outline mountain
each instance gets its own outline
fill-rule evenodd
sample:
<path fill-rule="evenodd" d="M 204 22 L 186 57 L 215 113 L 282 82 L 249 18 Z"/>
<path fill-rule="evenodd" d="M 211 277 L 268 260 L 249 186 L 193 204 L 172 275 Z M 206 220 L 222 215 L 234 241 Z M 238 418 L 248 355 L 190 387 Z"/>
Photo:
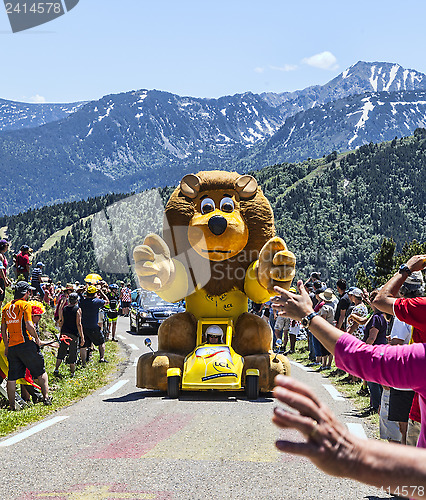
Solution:
<path fill-rule="evenodd" d="M 426 75 L 411 69 L 405 69 L 398 64 L 379 62 L 371 63 L 360 61 L 341 73 L 329 82 L 322 86 L 313 86 L 293 92 L 280 94 L 264 93 L 260 95 L 269 102 L 278 106 L 288 103 L 293 103 L 293 110 L 301 111 L 306 110 L 320 104 L 326 103 L 352 95 L 381 91 L 388 92 L 410 90 L 426 90 Z"/>
<path fill-rule="evenodd" d="M 283 161 L 296 161 L 304 158 L 320 156 L 334 150 L 352 149 L 364 143 L 408 135 L 424 123 L 422 103 L 426 89 L 426 76 L 413 70 L 406 70 L 396 64 L 359 62 L 322 87 L 317 86 L 290 93 L 257 95 L 249 92 L 215 99 L 184 97 L 156 90 L 139 90 L 113 95 L 72 108 L 66 118 L 37 127 L 0 132 L 0 167 L 3 173 L 0 185 L 0 213 L 9 214 L 28 208 L 112 192 L 125 192 L 176 184 L 185 173 L 206 169 L 239 169 L 243 171 Z M 22 109 L 16 116 L 29 117 Z M 379 112 L 380 122 L 375 122 Z"/>
<path fill-rule="evenodd" d="M 60 121 L 76 111 L 86 103 L 82 102 L 66 104 L 30 103 L 24 103 L 0 99 L 0 131 L 15 130 L 36 127 L 55 121 Z"/>
<path fill-rule="evenodd" d="M 285 123 L 272 137 L 256 147 L 237 163 L 237 170 L 264 166 L 285 161 L 298 161 L 312 157 L 320 157 L 334 150 L 342 152 L 352 150 L 370 142 L 380 142 L 392 140 L 396 137 L 400 138 L 413 133 L 418 128 L 426 128 L 426 91 L 407 91 L 403 92 L 378 92 L 352 96 L 317 106 L 288 118 Z"/>

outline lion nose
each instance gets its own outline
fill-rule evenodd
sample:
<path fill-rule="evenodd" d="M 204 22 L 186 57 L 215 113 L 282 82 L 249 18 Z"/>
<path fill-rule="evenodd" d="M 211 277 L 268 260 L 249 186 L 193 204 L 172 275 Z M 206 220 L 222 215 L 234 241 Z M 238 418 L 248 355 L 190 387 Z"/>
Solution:
<path fill-rule="evenodd" d="M 209 219 L 208 226 L 211 232 L 215 235 L 219 235 L 223 234 L 227 227 L 227 220 L 223 217 L 219 215 L 215 215 Z"/>

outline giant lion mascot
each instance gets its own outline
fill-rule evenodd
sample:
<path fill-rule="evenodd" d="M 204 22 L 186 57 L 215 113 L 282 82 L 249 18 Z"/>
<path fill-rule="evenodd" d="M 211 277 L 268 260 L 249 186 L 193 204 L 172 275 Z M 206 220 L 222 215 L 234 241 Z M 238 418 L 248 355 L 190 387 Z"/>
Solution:
<path fill-rule="evenodd" d="M 290 373 L 287 357 L 272 354 L 272 332 L 265 320 L 248 312 L 248 298 L 257 303 L 265 303 L 274 294 L 273 286 L 278 284 L 288 290 L 295 273 L 295 257 L 281 238 L 275 236 L 273 212 L 255 178 L 233 172 L 217 171 L 204 171 L 185 176 L 171 196 L 165 208 L 163 239 L 153 233 L 147 236 L 143 244 L 134 249 L 135 269 L 142 287 L 156 293 L 165 300 L 174 302 L 186 298 L 186 312 L 175 314 L 161 324 L 158 333 L 158 352 L 144 354 L 139 358 L 137 372 L 137 386 L 152 389 L 167 390 L 167 369 L 177 367 L 183 369 L 184 358 L 195 348 L 197 319 L 201 317 L 232 318 L 235 326 L 232 348 L 244 358 L 244 373 L 249 368 L 258 368 L 260 373 L 259 384 L 260 390 L 266 392 L 272 389 L 274 376 L 279 373 Z"/>

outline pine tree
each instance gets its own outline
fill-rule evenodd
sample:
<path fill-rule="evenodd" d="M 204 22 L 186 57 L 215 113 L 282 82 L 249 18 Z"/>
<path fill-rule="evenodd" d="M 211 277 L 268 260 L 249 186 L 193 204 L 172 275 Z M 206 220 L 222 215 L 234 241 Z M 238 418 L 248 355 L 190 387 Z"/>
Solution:
<path fill-rule="evenodd" d="M 356 273 L 356 277 L 357 287 L 361 289 L 361 290 L 364 289 L 371 290 L 372 287 L 371 282 L 371 276 L 367 275 L 366 271 L 365 271 L 364 267 L 360 267 Z"/>
<path fill-rule="evenodd" d="M 394 265 L 394 261 L 393 259 L 396 245 L 392 238 L 388 239 L 384 238 L 379 252 L 375 255 L 374 259 L 376 266 L 374 273 L 373 283 L 375 287 L 380 286 L 387 282 L 392 272 Z"/>

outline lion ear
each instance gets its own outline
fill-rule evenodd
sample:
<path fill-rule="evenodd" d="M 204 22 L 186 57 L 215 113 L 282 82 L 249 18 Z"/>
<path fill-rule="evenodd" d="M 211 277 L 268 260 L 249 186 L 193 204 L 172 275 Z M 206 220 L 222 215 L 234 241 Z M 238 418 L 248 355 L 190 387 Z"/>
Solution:
<path fill-rule="evenodd" d="M 193 174 L 189 174 L 184 176 L 180 183 L 180 188 L 182 193 L 187 197 L 191 198 L 191 199 L 195 198 L 198 194 L 200 189 L 201 182 L 198 176 Z"/>
<path fill-rule="evenodd" d="M 257 193 L 258 184 L 255 178 L 249 175 L 243 175 L 237 179 L 235 183 L 235 187 L 241 199 L 247 199 L 251 197 Z"/>

